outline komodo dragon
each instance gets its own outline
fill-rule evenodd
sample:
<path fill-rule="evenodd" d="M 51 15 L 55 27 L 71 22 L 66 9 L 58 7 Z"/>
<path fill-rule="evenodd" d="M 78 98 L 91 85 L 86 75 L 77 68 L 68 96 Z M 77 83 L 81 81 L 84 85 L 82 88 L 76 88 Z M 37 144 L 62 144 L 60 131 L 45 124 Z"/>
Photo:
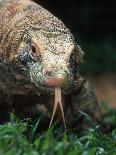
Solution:
<path fill-rule="evenodd" d="M 99 112 L 99 107 L 92 89 L 88 82 L 84 80 L 79 73 L 79 67 L 83 59 L 83 52 L 79 46 L 76 43 L 73 36 L 67 27 L 57 18 L 48 11 L 39 5 L 34 2 L 30 0 L 0 0 L 0 108 L 1 118 L 4 117 L 4 113 L 1 111 L 10 112 L 13 108 L 17 115 L 26 117 L 33 116 L 39 113 L 45 114 L 49 119 L 51 118 L 54 105 L 54 91 L 57 87 L 61 89 L 62 95 L 62 101 L 66 123 L 67 124 L 71 124 L 72 120 L 78 118 L 80 115 L 80 111 L 85 112 L 94 116 Z M 60 109 L 57 109 L 56 116 L 56 120 L 62 120 Z"/>

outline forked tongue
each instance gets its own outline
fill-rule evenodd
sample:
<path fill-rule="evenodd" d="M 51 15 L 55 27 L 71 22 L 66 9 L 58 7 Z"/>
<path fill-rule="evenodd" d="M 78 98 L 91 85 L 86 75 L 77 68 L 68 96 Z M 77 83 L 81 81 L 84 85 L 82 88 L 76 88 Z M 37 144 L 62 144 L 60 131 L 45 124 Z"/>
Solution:
<path fill-rule="evenodd" d="M 66 131 L 66 125 L 64 116 L 64 112 L 62 103 L 61 98 L 61 88 L 59 87 L 55 87 L 55 102 L 52 115 L 51 120 L 49 125 L 49 129 L 53 121 L 56 111 L 56 110 L 58 106 L 59 105 L 61 112 L 62 116 L 65 129 Z"/>

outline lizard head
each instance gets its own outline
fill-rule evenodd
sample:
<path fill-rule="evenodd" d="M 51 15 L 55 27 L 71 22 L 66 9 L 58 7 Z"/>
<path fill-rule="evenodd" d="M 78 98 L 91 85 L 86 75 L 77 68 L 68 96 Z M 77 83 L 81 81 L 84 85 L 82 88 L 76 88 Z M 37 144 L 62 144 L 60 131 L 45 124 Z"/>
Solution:
<path fill-rule="evenodd" d="M 42 88 L 44 90 L 51 89 L 55 87 L 60 87 L 65 90 L 66 90 L 74 86 L 79 72 L 79 64 L 82 60 L 83 52 L 80 47 L 75 44 L 72 34 L 68 31 L 62 32 L 48 32 L 41 29 L 41 30 L 35 33 L 36 32 L 27 32 L 24 36 L 21 44 L 20 44 L 16 58 L 26 69 L 27 67 L 29 71 L 28 73 L 32 82 L 34 82 L 37 86 Z"/>

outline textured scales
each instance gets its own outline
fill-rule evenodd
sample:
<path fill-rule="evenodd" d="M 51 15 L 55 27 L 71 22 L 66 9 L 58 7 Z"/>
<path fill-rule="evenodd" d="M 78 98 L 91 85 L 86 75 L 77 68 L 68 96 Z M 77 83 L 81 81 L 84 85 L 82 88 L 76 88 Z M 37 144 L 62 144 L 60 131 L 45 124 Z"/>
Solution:
<path fill-rule="evenodd" d="M 34 114 L 40 112 L 45 114 L 50 118 L 52 112 L 54 100 L 54 90 L 58 87 L 62 92 L 62 101 L 58 102 L 61 108 L 63 104 L 66 120 L 69 125 L 74 118 L 79 115 L 79 110 L 90 113 L 94 115 L 94 113 L 100 111 L 94 95 L 93 91 L 88 83 L 80 76 L 79 71 L 79 66 L 82 61 L 83 56 L 83 52 L 80 47 L 76 44 L 72 34 L 66 26 L 57 18 L 48 11 L 39 5 L 29 0 L 0 0 L 0 99 L 0 106 L 7 107 L 7 105 L 11 109 L 15 107 L 16 112 L 22 115 L 25 113 L 30 115 L 30 113 Z M 34 98 L 32 103 L 29 97 Z M 57 118 L 61 119 L 58 114 Z M 34 99 L 37 97 L 39 100 Z"/>

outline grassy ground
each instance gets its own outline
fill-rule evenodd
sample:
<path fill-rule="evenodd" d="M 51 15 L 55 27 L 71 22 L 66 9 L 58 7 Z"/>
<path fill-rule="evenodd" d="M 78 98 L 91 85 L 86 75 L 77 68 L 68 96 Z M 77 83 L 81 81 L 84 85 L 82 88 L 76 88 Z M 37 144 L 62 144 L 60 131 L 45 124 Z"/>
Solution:
<path fill-rule="evenodd" d="M 53 130 L 52 128 L 47 131 L 41 130 L 41 132 L 40 133 L 39 119 L 35 124 L 33 123 L 32 122 L 30 126 L 29 120 L 23 121 L 25 120 L 22 121 L 17 118 L 12 114 L 11 115 L 11 120 L 5 124 L 0 126 L 0 155 L 116 155 L 116 110 L 104 106 L 107 110 L 107 112 L 103 114 L 102 119 L 102 123 L 98 126 L 92 127 L 94 128 L 90 128 L 86 131 L 78 132 L 74 128 L 66 133 L 61 131 L 61 129 Z M 100 126 L 101 126 L 104 125 L 110 129 L 105 133 L 100 131 Z M 37 128 L 38 125 L 38 130 Z"/>

